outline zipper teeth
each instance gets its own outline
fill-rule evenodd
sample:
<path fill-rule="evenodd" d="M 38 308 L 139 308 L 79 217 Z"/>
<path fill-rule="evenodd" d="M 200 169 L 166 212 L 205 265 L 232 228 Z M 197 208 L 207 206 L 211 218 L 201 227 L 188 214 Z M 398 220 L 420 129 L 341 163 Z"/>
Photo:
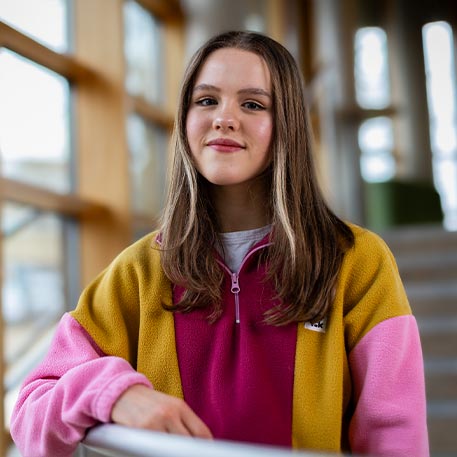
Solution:
<path fill-rule="evenodd" d="M 235 303 L 235 323 L 240 325 L 240 314 L 239 295 L 240 289 L 238 281 L 239 281 L 239 274 L 243 266 L 249 257 L 253 254 L 259 250 L 274 244 L 270 242 L 262 245 L 248 252 L 248 254 L 246 255 L 236 273 L 234 273 L 228 268 L 226 264 L 219 259 L 216 260 L 230 276 L 231 282 L 232 284 L 231 291 L 234 295 Z M 237 288 L 234 291 L 234 284 L 236 283 Z"/>
<path fill-rule="evenodd" d="M 239 296 L 239 292 L 236 292 L 235 295 L 235 320 L 236 324 L 240 324 L 240 315 Z"/>
<path fill-rule="evenodd" d="M 226 264 L 219 259 L 216 259 L 219 264 L 228 272 L 231 278 L 232 284 L 232 290 L 233 288 L 233 277 L 237 278 L 236 279 L 237 287 L 236 291 L 231 290 L 235 297 L 235 322 L 240 325 L 240 316 L 239 293 L 240 290 L 238 282 L 239 278 L 239 274 L 243 266 L 249 257 L 253 254 L 259 250 L 274 244 L 270 242 L 261 245 L 254 249 L 248 252 L 248 254 L 246 255 L 236 273 L 231 272 L 231 271 L 226 265 Z M 156 242 L 160 245 L 162 245 L 162 241 L 159 233 L 156 237 Z"/>

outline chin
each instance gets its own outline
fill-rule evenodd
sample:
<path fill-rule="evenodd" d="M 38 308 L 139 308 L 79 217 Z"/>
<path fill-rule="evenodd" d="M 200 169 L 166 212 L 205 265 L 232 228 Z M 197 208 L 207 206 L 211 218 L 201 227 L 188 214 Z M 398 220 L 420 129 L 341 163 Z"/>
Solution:
<path fill-rule="evenodd" d="M 241 179 L 240 180 L 240 176 L 224 176 L 218 175 L 214 176 L 208 176 L 208 175 L 203 177 L 211 184 L 217 186 L 235 186 L 241 184 L 245 182 L 245 180 Z"/>

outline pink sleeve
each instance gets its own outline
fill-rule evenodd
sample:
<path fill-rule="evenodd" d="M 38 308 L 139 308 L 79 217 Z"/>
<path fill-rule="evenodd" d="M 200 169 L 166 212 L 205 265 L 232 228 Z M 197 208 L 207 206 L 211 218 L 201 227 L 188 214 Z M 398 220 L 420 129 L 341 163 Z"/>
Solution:
<path fill-rule="evenodd" d="M 429 456 L 423 363 L 420 341 L 417 325 L 413 316 L 407 315 L 389 319 L 379 324 L 366 334 L 350 354 L 349 360 L 353 383 L 355 403 L 355 410 L 351 420 L 349 433 L 351 450 L 356 453 L 393 457 L 405 456 L 425 457 Z"/>
<path fill-rule="evenodd" d="M 135 371 L 127 361 L 118 357 L 105 356 L 78 322 L 68 314 L 65 313 L 59 325 L 46 358 L 27 378 L 23 384 L 11 418 L 11 434 L 16 444 L 24 457 L 37 457 L 42 456 L 65 457 L 70 456 L 84 436 L 87 429 L 99 422 L 109 422 L 112 408 L 115 402 L 126 389 L 135 384 L 151 385 L 145 376 Z"/>

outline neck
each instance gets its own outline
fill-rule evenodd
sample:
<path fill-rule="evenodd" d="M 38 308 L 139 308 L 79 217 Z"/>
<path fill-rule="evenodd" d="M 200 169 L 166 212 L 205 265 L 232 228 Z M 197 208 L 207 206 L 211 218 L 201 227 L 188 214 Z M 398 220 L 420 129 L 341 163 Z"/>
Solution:
<path fill-rule="evenodd" d="M 265 185 L 259 181 L 233 186 L 214 186 L 211 190 L 214 205 L 217 213 L 220 226 L 222 232 L 228 232 L 248 230 L 262 227 L 270 223 L 270 212 L 268 206 L 268 192 Z"/>

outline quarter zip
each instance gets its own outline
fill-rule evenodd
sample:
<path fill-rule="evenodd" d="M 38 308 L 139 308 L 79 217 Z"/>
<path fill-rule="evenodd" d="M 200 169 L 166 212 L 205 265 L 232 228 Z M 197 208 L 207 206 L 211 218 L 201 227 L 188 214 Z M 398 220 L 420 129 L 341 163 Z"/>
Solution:
<path fill-rule="evenodd" d="M 239 296 L 241 288 L 239 282 L 239 276 L 242 269 L 246 261 L 256 252 L 260 250 L 273 244 L 274 243 L 268 242 L 256 247 L 256 248 L 249 251 L 244 258 L 237 272 L 232 272 L 221 259 L 216 259 L 223 269 L 230 275 L 231 281 L 231 291 L 234 296 L 235 310 L 235 323 L 240 325 L 240 311 Z M 156 242 L 160 245 L 162 245 L 161 234 L 159 233 L 156 238 Z"/>
<path fill-rule="evenodd" d="M 247 260 L 256 252 L 268 246 L 272 245 L 272 243 L 265 243 L 249 251 L 244 258 L 237 272 L 232 272 L 226 265 L 223 261 L 217 259 L 218 262 L 223 268 L 230 276 L 231 280 L 231 291 L 234 296 L 235 310 L 235 323 L 240 325 L 240 312 L 239 295 L 241 290 L 239 282 L 239 276 L 242 269 Z"/>
<path fill-rule="evenodd" d="M 239 283 L 239 277 L 238 273 L 232 273 L 231 276 L 231 291 L 234 295 L 235 303 L 235 321 L 238 325 L 240 323 L 240 319 L 239 298 L 239 294 L 240 290 Z"/>

